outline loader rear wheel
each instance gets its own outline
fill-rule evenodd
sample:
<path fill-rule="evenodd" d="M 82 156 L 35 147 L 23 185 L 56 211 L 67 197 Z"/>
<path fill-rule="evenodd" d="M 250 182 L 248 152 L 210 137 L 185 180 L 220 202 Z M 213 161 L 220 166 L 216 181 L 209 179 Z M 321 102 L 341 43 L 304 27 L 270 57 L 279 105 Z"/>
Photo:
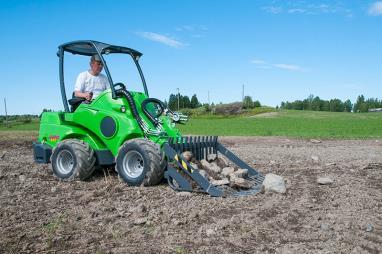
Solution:
<path fill-rule="evenodd" d="M 52 166 L 53 174 L 62 181 L 85 180 L 91 176 L 95 169 L 96 158 L 95 158 L 93 149 L 89 145 L 83 141 L 75 139 L 69 139 L 61 142 L 53 149 L 51 157 Z"/>
<path fill-rule="evenodd" d="M 161 182 L 163 178 L 165 168 L 167 165 L 164 154 L 159 145 L 149 140 L 137 138 L 125 142 L 119 151 L 116 160 L 116 168 L 119 175 L 126 183 L 132 186 L 137 186 L 141 185 L 146 186 L 150 186 L 155 185 Z"/>

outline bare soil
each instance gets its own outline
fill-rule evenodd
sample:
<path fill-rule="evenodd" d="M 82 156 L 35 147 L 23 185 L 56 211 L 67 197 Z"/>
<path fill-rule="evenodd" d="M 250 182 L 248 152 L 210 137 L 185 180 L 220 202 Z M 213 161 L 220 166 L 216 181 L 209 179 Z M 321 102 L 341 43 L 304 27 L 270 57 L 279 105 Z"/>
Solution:
<path fill-rule="evenodd" d="M 264 174 L 272 172 L 283 176 L 287 183 L 287 194 L 261 193 L 254 196 L 237 198 L 214 198 L 203 194 L 176 193 L 165 184 L 153 187 L 130 187 L 120 181 L 113 169 L 99 171 L 87 182 L 60 182 L 53 177 L 49 165 L 34 164 L 31 145 L 36 135 L 10 135 L 2 133 L 0 137 L 0 253 L 195 253 L 380 253 L 382 249 L 382 140 L 323 140 L 320 144 L 309 140 L 274 137 L 224 137 L 219 140 L 245 161 Z M 316 179 L 320 176 L 331 176 L 335 182 L 330 185 L 318 185 Z"/>

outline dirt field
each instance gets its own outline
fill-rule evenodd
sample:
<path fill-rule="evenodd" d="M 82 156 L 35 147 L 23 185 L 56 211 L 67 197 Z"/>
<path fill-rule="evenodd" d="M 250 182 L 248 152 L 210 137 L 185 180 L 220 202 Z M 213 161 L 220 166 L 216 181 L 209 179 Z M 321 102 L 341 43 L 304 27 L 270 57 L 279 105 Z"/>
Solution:
<path fill-rule="evenodd" d="M 35 139 L 33 135 L 18 134 L 11 138 L 2 132 L 0 139 L 0 253 L 49 253 L 53 252 L 78 253 L 378 253 L 382 252 L 382 140 L 349 140 L 341 141 L 323 140 L 320 144 L 308 140 L 280 138 L 220 138 L 221 142 L 246 161 L 264 174 L 271 172 L 281 175 L 287 180 L 287 194 L 259 194 L 255 196 L 238 198 L 214 198 L 201 194 L 175 193 L 166 184 L 149 188 L 135 188 L 126 186 L 113 171 L 99 172 L 87 182 L 64 183 L 53 179 L 49 165 L 38 165 L 33 162 L 31 142 Z M 317 185 L 317 176 L 331 176 L 335 182 L 330 185 Z"/>

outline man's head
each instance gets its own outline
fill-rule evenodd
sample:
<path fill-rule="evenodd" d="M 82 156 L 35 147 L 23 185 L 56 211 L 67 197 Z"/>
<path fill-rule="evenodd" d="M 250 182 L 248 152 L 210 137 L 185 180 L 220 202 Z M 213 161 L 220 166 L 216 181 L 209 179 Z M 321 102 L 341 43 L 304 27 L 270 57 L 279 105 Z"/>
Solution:
<path fill-rule="evenodd" d="M 102 71 L 103 67 L 102 61 L 101 60 L 98 54 L 96 54 L 92 56 L 90 62 L 91 73 L 96 76 Z"/>

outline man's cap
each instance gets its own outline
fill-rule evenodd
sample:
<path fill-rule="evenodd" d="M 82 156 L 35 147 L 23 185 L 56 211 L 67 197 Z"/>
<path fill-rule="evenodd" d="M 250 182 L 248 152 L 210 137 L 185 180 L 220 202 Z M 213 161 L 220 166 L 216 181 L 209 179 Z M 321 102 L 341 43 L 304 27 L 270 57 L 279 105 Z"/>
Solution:
<path fill-rule="evenodd" d="M 93 56 L 92 54 L 91 61 L 92 62 L 94 61 L 101 62 L 101 59 L 99 55 L 98 54 L 94 54 Z"/>

